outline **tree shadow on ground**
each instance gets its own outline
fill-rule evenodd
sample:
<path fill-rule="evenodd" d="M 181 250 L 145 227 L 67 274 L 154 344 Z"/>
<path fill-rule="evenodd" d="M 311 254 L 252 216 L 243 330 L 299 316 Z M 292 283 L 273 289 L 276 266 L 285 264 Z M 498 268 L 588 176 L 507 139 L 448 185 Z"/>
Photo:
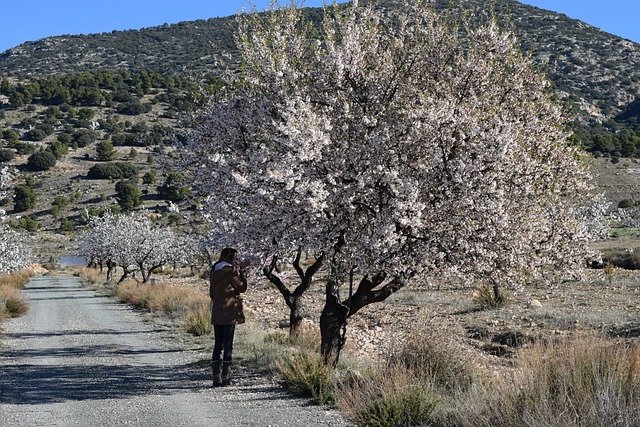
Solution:
<path fill-rule="evenodd" d="M 43 365 L 21 364 L 15 365 L 3 366 L 0 376 L 0 404 L 43 404 L 73 400 L 78 401 L 96 399 L 125 399 L 132 396 L 156 394 L 171 394 L 179 392 L 197 392 L 205 388 L 206 372 L 194 369 L 189 364 L 168 366 L 152 365 L 127 365 L 117 366 L 110 364 L 80 365 L 69 366 L 65 365 Z"/>

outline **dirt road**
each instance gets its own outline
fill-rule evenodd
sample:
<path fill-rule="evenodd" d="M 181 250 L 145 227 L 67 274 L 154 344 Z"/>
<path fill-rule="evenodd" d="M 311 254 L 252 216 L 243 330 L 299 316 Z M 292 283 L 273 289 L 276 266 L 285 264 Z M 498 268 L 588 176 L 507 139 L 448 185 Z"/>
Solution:
<path fill-rule="evenodd" d="M 342 427 L 347 425 L 337 412 L 309 405 L 305 400 L 293 399 L 272 384 L 258 378 L 244 378 L 240 385 L 214 389 L 209 387 L 209 373 L 193 364 L 204 356 L 196 350 L 185 350 L 167 340 L 137 313 L 82 286 L 81 279 L 69 276 L 42 276 L 34 279 L 24 290 L 31 308 L 27 316 L 5 322 L 5 338 L 0 344 L 0 426 L 101 426 L 124 425 L 153 426 L 329 426 Z"/>

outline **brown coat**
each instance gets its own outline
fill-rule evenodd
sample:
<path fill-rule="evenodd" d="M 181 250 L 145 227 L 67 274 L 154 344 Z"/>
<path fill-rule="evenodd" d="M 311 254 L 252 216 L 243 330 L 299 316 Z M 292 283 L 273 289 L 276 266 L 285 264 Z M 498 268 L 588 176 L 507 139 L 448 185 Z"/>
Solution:
<path fill-rule="evenodd" d="M 246 291 L 247 287 L 247 282 L 243 275 L 237 272 L 235 268 L 231 266 L 227 266 L 215 271 L 212 269 L 210 275 L 210 288 L 209 292 L 211 299 L 211 324 L 226 325 L 236 324 L 236 309 L 237 301 L 236 296 Z"/>

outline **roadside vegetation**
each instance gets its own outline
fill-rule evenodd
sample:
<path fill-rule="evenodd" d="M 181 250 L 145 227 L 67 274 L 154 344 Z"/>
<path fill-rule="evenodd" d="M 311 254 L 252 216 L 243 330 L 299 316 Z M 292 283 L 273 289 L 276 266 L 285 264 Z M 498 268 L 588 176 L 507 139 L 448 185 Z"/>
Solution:
<path fill-rule="evenodd" d="M 28 304 L 20 292 L 20 289 L 26 285 L 34 274 L 32 270 L 24 269 L 0 276 L 0 321 L 9 318 L 18 317 L 25 314 L 29 309 Z"/>

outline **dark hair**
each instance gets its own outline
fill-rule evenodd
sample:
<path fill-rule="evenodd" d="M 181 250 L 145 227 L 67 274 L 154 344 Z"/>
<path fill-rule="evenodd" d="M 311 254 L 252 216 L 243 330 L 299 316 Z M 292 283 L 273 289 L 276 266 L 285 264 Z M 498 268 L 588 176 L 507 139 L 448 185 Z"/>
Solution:
<path fill-rule="evenodd" d="M 237 250 L 232 248 L 227 247 L 222 250 L 218 262 L 224 261 L 233 264 L 235 256 L 236 256 L 237 252 Z"/>

